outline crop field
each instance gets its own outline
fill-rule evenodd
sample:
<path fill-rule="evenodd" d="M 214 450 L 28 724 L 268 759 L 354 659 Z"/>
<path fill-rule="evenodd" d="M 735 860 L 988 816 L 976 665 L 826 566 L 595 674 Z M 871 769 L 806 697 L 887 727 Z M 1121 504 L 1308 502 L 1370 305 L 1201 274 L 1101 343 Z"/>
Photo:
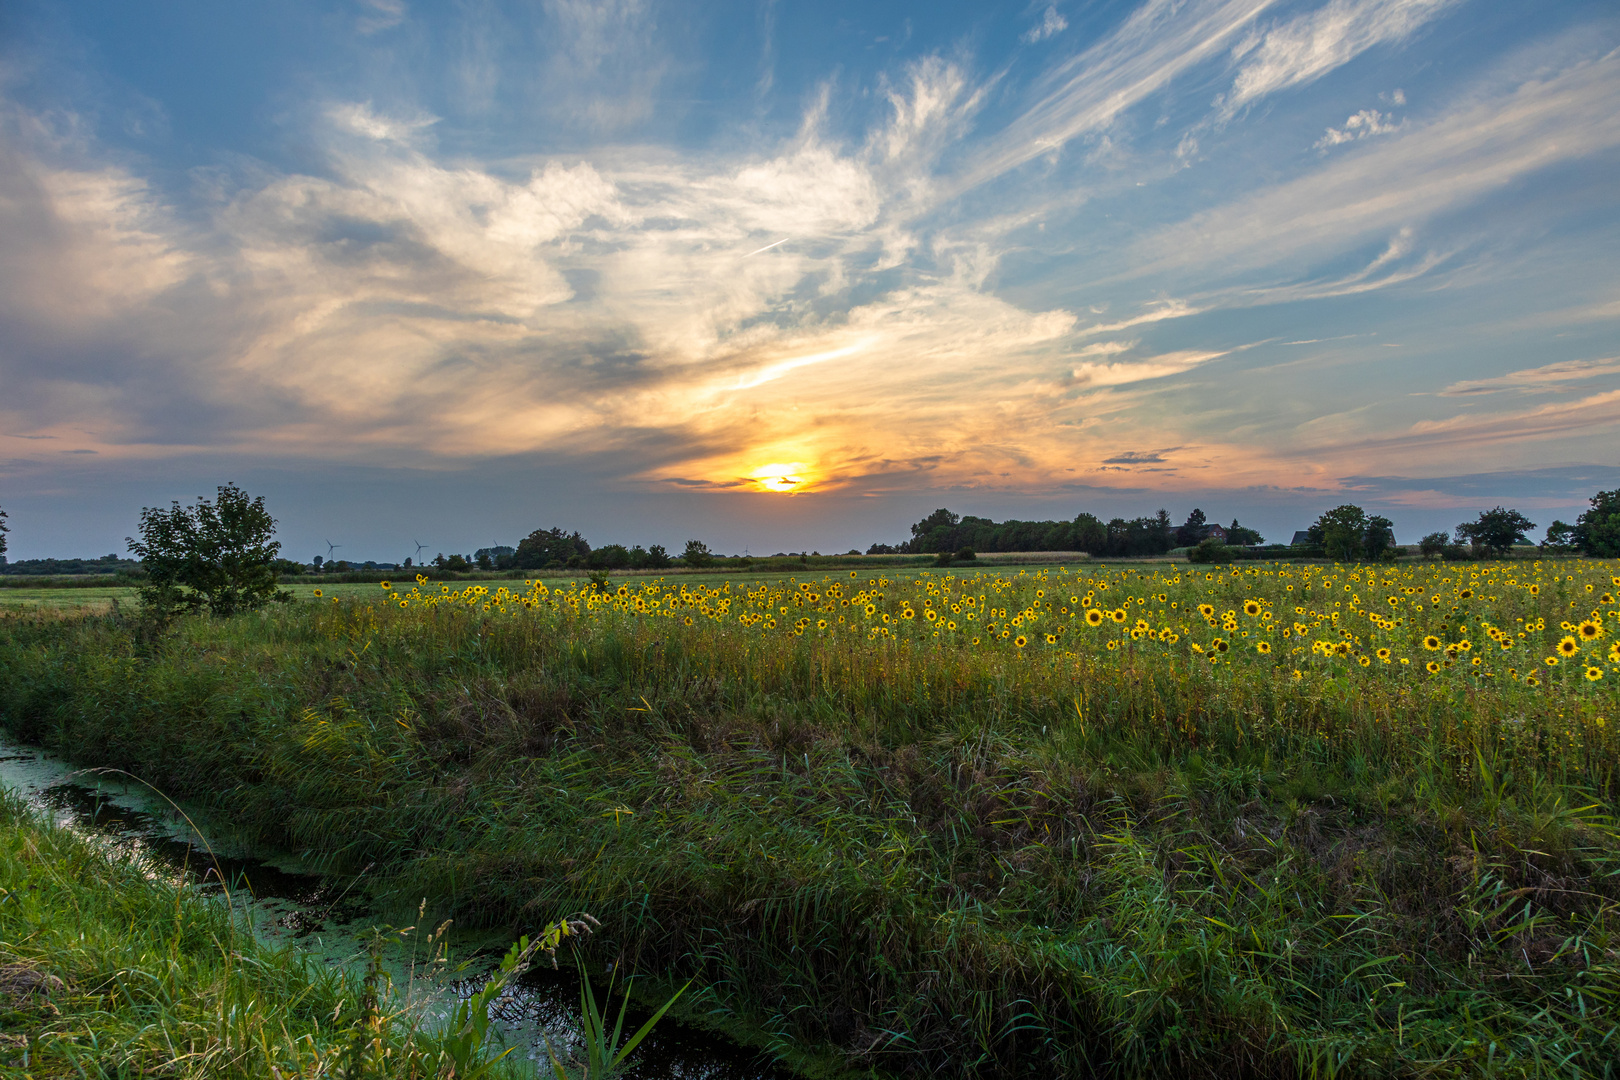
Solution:
<path fill-rule="evenodd" d="M 594 946 L 667 984 L 695 978 L 690 1012 L 825 1068 L 915 1076 L 1185 1075 L 1614 1076 L 1620 1055 L 1620 836 L 1613 809 L 1620 782 L 1620 563 L 1558 562 L 1202 567 L 1162 564 L 626 579 L 445 584 L 423 579 L 332 589 L 235 619 L 187 618 L 159 636 L 128 614 L 0 617 L 0 725 L 87 764 L 114 764 L 231 814 L 247 837 L 312 852 L 400 900 L 487 925 L 529 927 L 583 909 L 604 922 Z"/>

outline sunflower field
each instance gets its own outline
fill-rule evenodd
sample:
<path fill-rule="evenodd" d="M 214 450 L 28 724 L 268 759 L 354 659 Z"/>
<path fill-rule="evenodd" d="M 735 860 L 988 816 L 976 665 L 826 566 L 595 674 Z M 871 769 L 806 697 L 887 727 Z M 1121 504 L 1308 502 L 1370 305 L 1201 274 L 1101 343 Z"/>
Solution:
<path fill-rule="evenodd" d="M 228 618 L 188 617 L 163 640 L 142 639 L 118 614 L 0 617 L 0 727 L 86 764 L 117 765 L 229 818 L 249 842 L 306 852 L 414 913 L 420 902 L 461 921 L 521 928 L 584 909 L 605 924 L 592 947 L 668 989 L 694 979 L 685 1014 L 771 1051 L 811 1076 L 1614 1076 L 1620 1038 L 1620 739 L 1620 563 L 1573 559 L 1541 562 L 1195 567 L 1160 564 L 746 577 L 637 577 L 457 587 L 419 579 Z"/>

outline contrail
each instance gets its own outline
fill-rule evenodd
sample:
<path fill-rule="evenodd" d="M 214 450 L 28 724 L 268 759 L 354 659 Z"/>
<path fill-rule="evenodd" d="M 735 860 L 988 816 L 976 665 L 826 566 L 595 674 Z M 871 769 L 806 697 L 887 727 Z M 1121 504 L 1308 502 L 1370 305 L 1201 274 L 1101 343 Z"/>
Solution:
<path fill-rule="evenodd" d="M 767 245 L 745 255 L 744 258 L 770 250 L 786 242 L 791 238 L 783 238 L 783 239 Z"/>

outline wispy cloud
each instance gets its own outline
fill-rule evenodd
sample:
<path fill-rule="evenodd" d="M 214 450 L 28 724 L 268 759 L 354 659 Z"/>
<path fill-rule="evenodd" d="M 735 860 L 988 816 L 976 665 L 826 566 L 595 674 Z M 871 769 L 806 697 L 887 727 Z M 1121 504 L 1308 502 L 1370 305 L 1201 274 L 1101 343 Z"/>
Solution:
<path fill-rule="evenodd" d="M 1147 0 L 1116 31 L 1046 74 L 1038 84 L 1034 102 L 980 151 L 954 183 L 955 190 L 965 190 L 1057 150 L 1075 138 L 1104 130 L 1123 112 L 1165 88 L 1175 77 L 1222 53 L 1275 0 Z"/>
<path fill-rule="evenodd" d="M 1442 397 L 1467 397 L 1512 391 L 1522 393 L 1569 392 L 1570 384 L 1606 375 L 1620 374 L 1620 358 L 1562 362 L 1516 371 L 1497 377 L 1454 382 L 1439 392 Z"/>
<path fill-rule="evenodd" d="M 1312 82 L 1377 45 L 1401 41 L 1447 10 L 1458 5 L 1461 0 L 1332 0 L 1321 7 L 1249 36 L 1235 47 L 1232 54 L 1239 66 L 1223 105 L 1228 114 L 1266 95 Z"/>
<path fill-rule="evenodd" d="M 1048 5 L 1044 10 L 1041 20 L 1021 35 L 1021 40 L 1028 44 L 1034 44 L 1052 37 L 1060 33 L 1068 27 L 1068 22 L 1053 5 Z"/>
<path fill-rule="evenodd" d="M 1141 275 L 1174 266 L 1201 264 L 1225 269 L 1264 264 L 1306 249 L 1322 252 L 1360 241 L 1367 233 L 1396 229 L 1456 208 L 1553 164 L 1596 154 L 1620 145 L 1620 115 L 1611 106 L 1620 88 L 1620 55 L 1612 54 L 1539 79 L 1423 125 L 1413 125 L 1310 173 L 1199 214 L 1139 244 L 1133 274 Z"/>

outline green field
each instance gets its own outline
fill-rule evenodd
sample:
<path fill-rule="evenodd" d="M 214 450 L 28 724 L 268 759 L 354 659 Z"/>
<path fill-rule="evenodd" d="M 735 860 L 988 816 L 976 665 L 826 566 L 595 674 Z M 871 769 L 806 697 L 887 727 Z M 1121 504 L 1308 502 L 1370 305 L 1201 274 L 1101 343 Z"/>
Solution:
<path fill-rule="evenodd" d="M 1620 643 L 1620 563 L 1580 561 L 1372 566 L 1130 566 L 614 579 L 603 592 L 569 581 L 352 588 L 233 619 L 188 618 L 155 643 L 113 616 L 14 615 L 0 620 L 0 725 L 77 761 L 123 767 L 236 820 L 247 837 L 376 874 L 400 899 L 487 926 L 524 927 L 584 909 L 605 923 L 594 947 L 666 983 L 693 977 L 717 1020 L 765 1045 L 836 1057 L 857 1073 L 945 1076 L 1166 1075 L 1613 1076 L 1620 991 Z"/>

